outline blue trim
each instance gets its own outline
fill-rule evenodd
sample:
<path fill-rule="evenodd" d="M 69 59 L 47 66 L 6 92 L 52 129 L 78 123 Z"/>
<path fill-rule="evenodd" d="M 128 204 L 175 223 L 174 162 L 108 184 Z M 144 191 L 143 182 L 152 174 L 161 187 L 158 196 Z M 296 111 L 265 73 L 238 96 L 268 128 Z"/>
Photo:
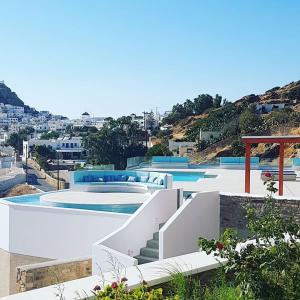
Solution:
<path fill-rule="evenodd" d="M 185 157 L 181 157 L 165 156 L 153 156 L 152 159 L 152 163 L 189 163 L 189 158 Z"/>
<path fill-rule="evenodd" d="M 128 182 L 128 178 L 132 177 L 136 178 L 136 182 L 140 183 L 146 179 L 147 177 L 147 181 L 142 183 L 151 186 L 156 186 L 163 187 L 167 188 L 167 173 L 152 172 L 127 170 L 81 170 L 77 171 L 70 172 L 70 184 L 94 184 L 92 183 L 103 184 L 113 182 L 118 182 L 123 183 Z M 154 177 L 159 179 L 157 183 L 149 182 L 148 183 L 149 179 Z"/>
<path fill-rule="evenodd" d="M 220 157 L 220 164 L 245 164 L 245 157 Z M 259 164 L 259 157 L 251 157 L 250 160 L 251 164 Z"/>
<path fill-rule="evenodd" d="M 293 158 L 293 166 L 300 166 L 300 158 Z"/>

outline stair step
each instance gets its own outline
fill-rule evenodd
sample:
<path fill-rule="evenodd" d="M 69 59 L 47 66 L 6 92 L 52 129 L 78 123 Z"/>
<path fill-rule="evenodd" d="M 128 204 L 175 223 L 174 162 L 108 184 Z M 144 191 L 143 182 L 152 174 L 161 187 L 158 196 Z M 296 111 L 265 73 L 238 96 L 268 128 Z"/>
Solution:
<path fill-rule="evenodd" d="M 165 224 L 166 223 L 163 223 L 159 224 L 159 229 L 161 229 Z"/>
<path fill-rule="evenodd" d="M 153 239 L 155 240 L 159 240 L 159 232 L 155 232 L 153 235 Z"/>
<path fill-rule="evenodd" d="M 138 264 L 143 264 L 152 262 L 157 261 L 157 259 L 145 256 L 139 255 L 134 257 L 138 260 Z"/>
<path fill-rule="evenodd" d="M 145 247 L 140 249 L 140 255 L 142 256 L 146 256 L 152 258 L 158 259 L 159 257 L 159 253 L 158 249 L 148 248 L 150 247 Z"/>
<path fill-rule="evenodd" d="M 156 240 L 152 239 L 154 240 L 148 240 L 146 246 L 147 247 L 155 249 L 158 249 L 159 247 L 159 242 L 160 241 Z"/>

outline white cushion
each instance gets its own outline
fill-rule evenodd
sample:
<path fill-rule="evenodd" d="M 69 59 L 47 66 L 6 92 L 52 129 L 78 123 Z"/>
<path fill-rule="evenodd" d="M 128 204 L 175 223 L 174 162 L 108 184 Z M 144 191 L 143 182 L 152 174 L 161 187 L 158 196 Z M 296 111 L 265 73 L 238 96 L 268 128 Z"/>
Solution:
<path fill-rule="evenodd" d="M 130 182 L 136 182 L 136 177 L 134 176 L 129 176 L 127 181 Z"/>

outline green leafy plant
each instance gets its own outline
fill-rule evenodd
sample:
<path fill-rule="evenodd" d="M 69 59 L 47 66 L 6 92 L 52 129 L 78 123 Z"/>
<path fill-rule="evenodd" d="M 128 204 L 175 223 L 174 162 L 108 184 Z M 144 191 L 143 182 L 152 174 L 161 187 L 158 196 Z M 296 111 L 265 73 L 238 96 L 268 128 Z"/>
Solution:
<path fill-rule="evenodd" d="M 171 300 L 178 300 L 181 298 L 176 297 L 170 298 L 166 298 L 163 296 L 163 292 L 162 288 L 152 289 L 148 287 L 147 282 L 143 281 L 140 286 L 134 289 L 129 289 L 126 284 L 127 278 L 123 277 L 120 282 L 114 282 L 110 285 L 106 285 L 102 290 L 100 286 L 96 286 L 93 290 L 95 296 L 94 300 L 108 300 L 112 299 L 117 300 L 162 300 L 166 299 Z"/>
<path fill-rule="evenodd" d="M 282 216 L 278 207 L 279 203 L 274 199 L 273 195 L 277 190 L 270 174 L 269 179 L 266 183 L 269 194 L 259 206 L 251 202 L 246 207 L 247 227 L 249 231 L 249 235 L 247 239 L 239 237 L 237 232 L 231 229 L 225 230 L 219 241 L 213 240 L 199 239 L 199 245 L 200 249 L 227 260 L 224 266 L 225 271 L 232 274 L 237 285 L 241 290 L 241 294 L 251 299 L 300 299 L 300 288 L 298 283 L 300 279 L 300 226 L 292 217 L 286 218 Z"/>

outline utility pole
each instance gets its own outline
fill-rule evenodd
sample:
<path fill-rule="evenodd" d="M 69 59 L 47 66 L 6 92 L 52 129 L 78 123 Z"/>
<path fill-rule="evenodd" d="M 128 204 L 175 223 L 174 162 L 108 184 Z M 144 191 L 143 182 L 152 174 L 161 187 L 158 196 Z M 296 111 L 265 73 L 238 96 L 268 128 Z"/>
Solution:
<path fill-rule="evenodd" d="M 26 163 L 26 171 L 25 169 L 26 175 L 26 182 L 28 185 L 28 146 L 26 143 L 25 148 L 25 153 L 26 157 L 25 155 L 26 161 L 25 159 Z"/>
<path fill-rule="evenodd" d="M 60 183 L 59 185 L 60 181 L 60 176 L 59 171 L 60 167 L 59 160 L 59 153 L 60 152 L 56 151 L 57 155 L 57 190 L 60 190 Z"/>

